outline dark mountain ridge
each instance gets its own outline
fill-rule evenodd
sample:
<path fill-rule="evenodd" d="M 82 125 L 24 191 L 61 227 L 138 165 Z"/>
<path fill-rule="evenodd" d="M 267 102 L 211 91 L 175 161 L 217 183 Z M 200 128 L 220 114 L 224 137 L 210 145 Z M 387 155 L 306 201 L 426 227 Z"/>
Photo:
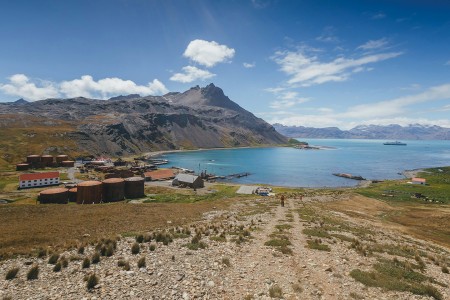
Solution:
<path fill-rule="evenodd" d="M 47 127 L 55 131 L 49 143 L 50 136 L 42 146 L 42 152 L 56 151 L 87 152 L 94 154 L 106 154 L 115 156 L 159 150 L 246 146 L 269 145 L 286 143 L 287 139 L 276 131 L 271 125 L 242 108 L 227 97 L 220 88 L 211 84 L 204 88 L 195 87 L 183 93 L 169 93 L 163 96 L 152 96 L 142 97 L 138 95 L 118 96 L 110 101 L 91 99 L 81 97 L 68 99 L 48 99 L 19 105 L 14 103 L 0 104 L 1 121 L 0 130 L 17 140 L 17 134 L 10 131 L 19 128 L 24 135 L 37 136 L 35 128 Z M 55 135 L 61 135 L 61 140 L 74 141 L 77 149 L 59 150 L 65 145 L 60 145 L 55 142 Z M 33 143 L 33 138 L 25 139 L 25 143 Z M 46 135 L 45 131 L 41 130 L 40 136 Z M 61 126 L 65 128 L 63 132 L 58 131 Z"/>

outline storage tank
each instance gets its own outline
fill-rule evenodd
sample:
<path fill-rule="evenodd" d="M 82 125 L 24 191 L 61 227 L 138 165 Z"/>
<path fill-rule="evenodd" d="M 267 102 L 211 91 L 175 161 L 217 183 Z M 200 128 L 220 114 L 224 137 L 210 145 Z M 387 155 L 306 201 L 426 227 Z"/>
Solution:
<path fill-rule="evenodd" d="M 33 164 L 34 163 L 40 163 L 41 161 L 41 156 L 39 155 L 30 155 L 28 156 L 27 157 L 27 163 Z"/>
<path fill-rule="evenodd" d="M 98 181 L 86 181 L 79 183 L 77 187 L 77 204 L 93 204 L 102 202 L 102 197 L 103 191 L 102 182 Z"/>
<path fill-rule="evenodd" d="M 42 155 L 41 158 L 41 162 L 46 166 L 50 166 L 53 162 L 54 159 L 52 155 Z"/>
<path fill-rule="evenodd" d="M 124 200 L 125 185 L 125 181 L 123 179 L 119 178 L 108 178 L 110 179 L 105 179 L 103 182 L 103 202 L 114 202 Z"/>
<path fill-rule="evenodd" d="M 125 179 L 125 197 L 128 198 L 139 198 L 145 196 L 144 191 L 144 178 L 140 177 L 131 177 Z"/>
<path fill-rule="evenodd" d="M 17 171 L 21 171 L 28 170 L 30 166 L 28 163 L 21 163 L 16 165 L 16 169 Z"/>
<path fill-rule="evenodd" d="M 64 160 L 66 161 L 62 161 L 61 164 L 62 167 L 74 167 L 75 161 Z"/>
<path fill-rule="evenodd" d="M 39 193 L 38 199 L 41 204 L 47 204 L 51 203 L 62 204 L 67 204 L 68 202 L 68 190 L 64 188 L 51 188 L 53 189 L 48 189 L 44 190 Z"/>
<path fill-rule="evenodd" d="M 69 194 L 68 196 L 69 202 L 76 202 L 77 200 L 77 189 L 76 187 L 74 188 L 69 189 L 68 194 Z"/>
<path fill-rule="evenodd" d="M 68 161 L 69 159 L 68 155 L 57 155 L 56 158 L 56 162 L 58 163 L 62 163 L 64 161 Z"/>

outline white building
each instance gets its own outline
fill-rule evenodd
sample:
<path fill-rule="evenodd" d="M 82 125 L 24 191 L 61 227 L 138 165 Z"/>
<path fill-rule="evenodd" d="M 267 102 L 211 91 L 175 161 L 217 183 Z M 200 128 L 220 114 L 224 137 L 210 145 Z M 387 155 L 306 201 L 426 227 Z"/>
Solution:
<path fill-rule="evenodd" d="M 60 182 L 59 176 L 59 172 L 44 172 L 42 173 L 35 173 L 23 174 L 19 176 L 19 188 L 28 188 L 45 186 L 58 185 Z"/>

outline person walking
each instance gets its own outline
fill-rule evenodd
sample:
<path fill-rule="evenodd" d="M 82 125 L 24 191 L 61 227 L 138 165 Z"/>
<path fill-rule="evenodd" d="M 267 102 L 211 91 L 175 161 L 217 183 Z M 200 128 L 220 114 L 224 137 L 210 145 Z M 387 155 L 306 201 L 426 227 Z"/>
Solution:
<path fill-rule="evenodd" d="M 284 194 L 283 193 L 280 198 L 282 208 L 283 206 L 284 208 L 285 198 Z"/>

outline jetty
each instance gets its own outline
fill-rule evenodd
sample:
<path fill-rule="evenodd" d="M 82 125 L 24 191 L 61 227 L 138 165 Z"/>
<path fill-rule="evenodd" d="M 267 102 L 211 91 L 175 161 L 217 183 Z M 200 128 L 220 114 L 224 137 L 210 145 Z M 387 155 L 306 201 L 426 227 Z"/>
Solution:
<path fill-rule="evenodd" d="M 332 175 L 339 177 L 348 178 L 346 179 L 361 180 L 367 180 L 361 176 L 349 174 L 350 173 L 333 173 Z"/>

